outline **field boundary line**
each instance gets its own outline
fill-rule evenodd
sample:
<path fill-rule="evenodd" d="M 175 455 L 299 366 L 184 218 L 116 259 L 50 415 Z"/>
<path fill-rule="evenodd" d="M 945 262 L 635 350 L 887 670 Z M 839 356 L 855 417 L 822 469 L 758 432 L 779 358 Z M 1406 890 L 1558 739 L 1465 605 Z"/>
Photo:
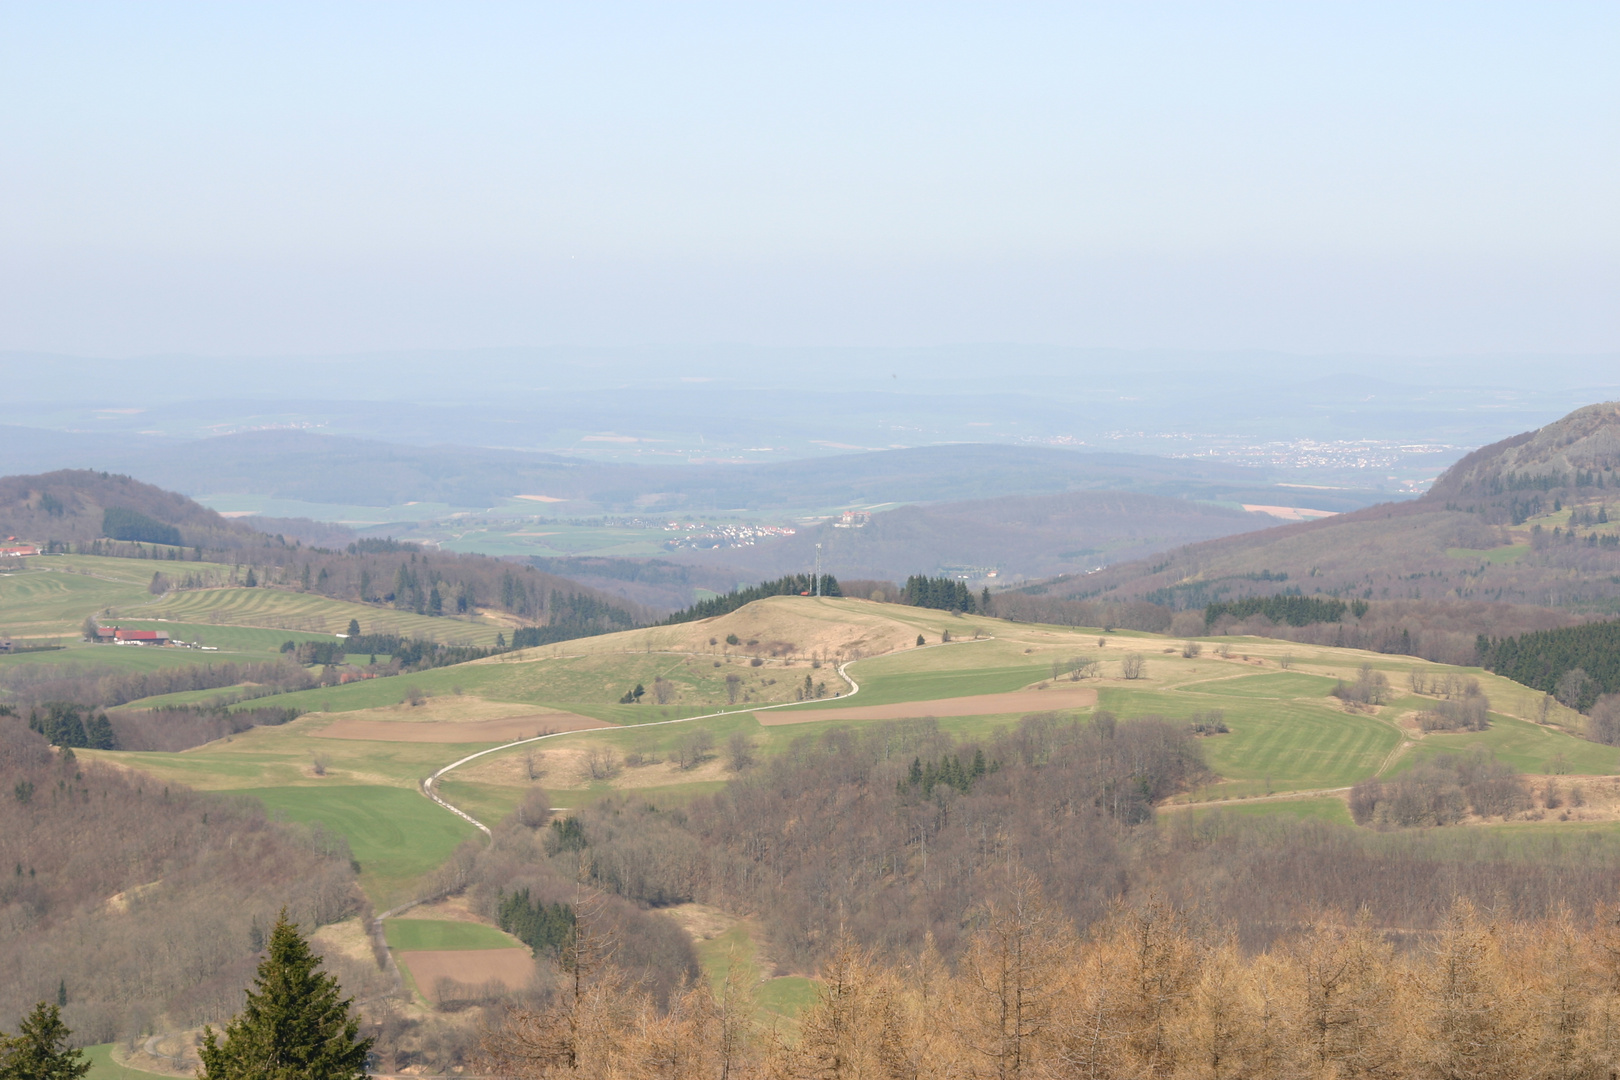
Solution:
<path fill-rule="evenodd" d="M 435 789 L 435 784 L 448 773 L 461 766 L 484 756 L 538 741 L 570 735 L 587 735 L 594 731 L 639 729 L 798 706 L 809 703 L 797 701 L 756 707 L 725 710 L 711 713 L 633 725 L 618 725 L 608 728 L 597 728 L 571 732 L 555 732 L 518 740 L 473 753 L 438 769 L 419 783 L 419 791 L 432 801 L 471 824 L 488 836 L 492 837 L 492 829 L 475 817 L 444 799 Z M 834 671 L 851 687 L 849 694 L 843 695 L 845 700 L 859 693 L 860 686 L 847 672 L 847 668 L 861 660 L 852 660 L 837 666 Z M 907 652 L 997 640 L 992 634 L 982 637 L 915 647 Z"/>

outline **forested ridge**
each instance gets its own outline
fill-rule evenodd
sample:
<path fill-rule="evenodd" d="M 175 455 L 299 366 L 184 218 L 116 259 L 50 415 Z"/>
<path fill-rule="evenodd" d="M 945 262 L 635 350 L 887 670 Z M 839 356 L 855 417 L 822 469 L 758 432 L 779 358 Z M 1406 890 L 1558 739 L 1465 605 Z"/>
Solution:
<path fill-rule="evenodd" d="M 1194 543 L 1157 555 L 1107 566 L 1096 573 L 1039 583 L 1046 596 L 1122 603 L 1146 599 L 1178 611 L 1281 592 L 1280 581 L 1298 582 L 1314 593 L 1346 600 L 1538 606 L 1587 617 L 1620 613 L 1620 537 L 1610 526 L 1620 511 L 1620 404 L 1611 402 L 1584 407 L 1555 422 L 1474 451 L 1446 470 L 1420 499 L 1372 506 L 1326 518 Z M 1471 628 L 1474 634 L 1504 635 L 1486 615 Z M 1550 518 L 1531 528 L 1523 527 L 1536 517 Z"/>
<path fill-rule="evenodd" d="M 405 610 L 424 615 L 472 617 L 481 609 L 499 609 L 545 631 L 544 640 L 559 640 L 626 629 L 652 621 L 652 613 L 641 606 L 517 562 L 449 552 L 384 538 L 356 538 L 349 530 L 312 522 L 227 519 L 187 498 L 129 478 L 79 469 L 37 475 L 0 478 L 0 533 L 35 541 L 52 551 L 160 561 L 164 588 L 184 589 L 229 586 L 268 587 Z M 232 566 L 227 577 L 212 569 L 188 569 L 184 563 L 206 563 Z"/>
<path fill-rule="evenodd" d="M 63 1016 L 85 1042 L 101 1042 L 145 1029 L 162 1015 L 183 1026 L 222 1018 L 237 1006 L 263 936 L 282 907 L 311 927 L 354 913 L 361 903 L 347 846 L 336 836 L 270 824 L 256 804 L 189 791 L 133 771 L 75 758 L 71 750 L 55 752 L 19 718 L 0 718 L 0 955 L 0 1027 L 8 1027 L 37 1000 L 63 1001 Z"/>

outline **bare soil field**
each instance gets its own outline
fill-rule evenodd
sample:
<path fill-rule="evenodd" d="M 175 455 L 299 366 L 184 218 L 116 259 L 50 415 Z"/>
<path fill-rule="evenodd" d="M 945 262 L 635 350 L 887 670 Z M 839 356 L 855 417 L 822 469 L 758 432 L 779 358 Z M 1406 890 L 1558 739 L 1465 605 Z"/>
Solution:
<path fill-rule="evenodd" d="M 390 742 L 435 743 L 501 743 L 534 736 L 540 733 L 587 730 L 615 726 L 593 718 L 566 712 L 545 712 L 497 719 L 464 721 L 442 720 L 419 721 L 362 719 L 357 717 L 343 717 L 312 735 L 324 738 Z"/>
<path fill-rule="evenodd" d="M 536 972 L 535 961 L 526 947 L 505 949 L 411 951 L 398 953 L 398 959 L 410 972 L 420 990 L 431 997 L 434 988 L 440 978 L 448 978 L 462 984 L 476 986 L 492 981 L 500 982 L 510 989 L 519 989 L 527 985 Z"/>
<path fill-rule="evenodd" d="M 1090 687 L 1054 687 L 1044 690 L 1031 690 L 885 705 L 799 712 L 780 710 L 756 713 L 756 717 L 762 725 L 773 726 L 818 721 L 841 720 L 878 720 L 976 716 L 1010 713 L 1051 711 L 1091 707 L 1097 703 L 1097 690 Z"/>

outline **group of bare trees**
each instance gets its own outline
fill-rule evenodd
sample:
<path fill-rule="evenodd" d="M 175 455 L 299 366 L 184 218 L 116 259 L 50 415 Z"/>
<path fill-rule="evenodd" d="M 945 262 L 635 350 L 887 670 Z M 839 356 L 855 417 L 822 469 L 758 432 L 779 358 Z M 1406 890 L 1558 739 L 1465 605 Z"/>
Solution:
<path fill-rule="evenodd" d="M 1353 785 L 1349 805 L 1355 822 L 1384 828 L 1453 825 L 1472 813 L 1484 818 L 1507 817 L 1530 807 L 1530 792 L 1514 769 L 1482 752 L 1468 755 L 1442 755 L 1422 763 L 1391 780 L 1370 778 Z"/>
<path fill-rule="evenodd" d="M 904 957 L 884 958 L 841 933 L 828 949 L 816 1002 L 799 1016 L 795 1035 L 755 1022 L 751 988 L 732 976 L 715 989 L 694 985 L 663 1009 L 616 966 L 601 938 L 589 935 L 562 960 L 558 991 L 545 1006 L 516 1010 L 485 1032 L 483 1069 L 506 1078 L 569 1076 L 587 1080 L 811 1080 L 1096 1080 L 1342 1077 L 1504 1080 L 1609 1076 L 1620 1066 L 1620 931 L 1613 912 L 1586 926 L 1565 916 L 1518 924 L 1504 923 L 1463 900 L 1452 903 L 1436 933 L 1415 948 L 1400 950 L 1364 918 L 1312 919 L 1262 953 L 1246 952 L 1221 923 L 1157 899 L 1115 905 L 1084 935 L 1047 902 L 1034 878 L 1015 867 L 1004 869 L 974 912 L 960 957 L 950 964 L 928 942 Z"/>
<path fill-rule="evenodd" d="M 592 883 L 639 901 L 688 898 L 759 918 L 782 962 L 807 968 L 823 962 L 840 931 L 887 956 L 912 956 L 930 937 L 943 956 L 954 959 L 964 946 L 968 913 L 984 901 L 985 870 L 1016 860 L 1038 877 L 1052 903 L 1081 929 L 1104 917 L 1114 900 L 1157 888 L 1173 902 L 1216 910 L 1247 948 L 1262 948 L 1323 910 L 1367 910 L 1375 925 L 1408 934 L 1434 932 L 1456 894 L 1494 905 L 1512 919 L 1542 919 L 1565 905 L 1583 919 L 1620 890 L 1620 856 L 1595 839 L 1525 852 L 1517 838 L 1483 830 L 1370 829 L 1324 823 L 1217 814 L 1171 815 L 1154 825 L 1154 803 L 1202 782 L 1201 740 L 1186 724 L 1147 717 L 1121 721 L 1101 712 L 1087 724 L 1039 714 L 984 742 L 957 742 L 926 721 L 898 722 L 868 732 L 824 729 L 743 773 L 720 794 L 654 810 L 646 798 L 604 800 L 576 812 L 584 844 L 574 857 Z M 1528 805 L 1529 794 L 1512 770 L 1486 759 L 1447 764 L 1442 776 L 1425 767 L 1377 794 L 1367 823 L 1396 827 L 1425 820 L 1408 803 L 1429 807 L 1431 824 L 1469 813 L 1500 815 Z M 982 753 L 987 768 L 961 783 L 912 784 L 907 775 L 922 762 L 972 761 Z M 1218 734 L 1225 717 L 1200 716 L 1205 732 Z"/>
<path fill-rule="evenodd" d="M 131 771 L 74 759 L 70 751 L 55 752 L 17 719 L 0 718 L 0 973 L 0 1027 L 8 1027 L 37 1000 L 62 1001 L 64 1018 L 85 1042 L 102 1042 L 149 1028 L 161 1017 L 178 1028 L 219 1021 L 237 1008 L 264 934 L 283 905 L 296 920 L 311 928 L 354 912 L 359 900 L 347 846 L 333 835 L 268 823 L 260 810 L 240 801 L 192 792 Z"/>

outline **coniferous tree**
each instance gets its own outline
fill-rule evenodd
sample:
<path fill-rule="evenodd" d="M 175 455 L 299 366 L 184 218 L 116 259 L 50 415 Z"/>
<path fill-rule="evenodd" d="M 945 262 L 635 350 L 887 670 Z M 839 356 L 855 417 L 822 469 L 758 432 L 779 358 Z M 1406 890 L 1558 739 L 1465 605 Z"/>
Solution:
<path fill-rule="evenodd" d="M 365 1065 L 373 1040 L 358 1038 L 359 1020 L 351 1013 L 352 999 L 343 999 L 336 979 L 320 970 L 320 962 L 283 911 L 270 934 L 266 955 L 242 1011 L 226 1027 L 222 1045 L 211 1028 L 206 1028 L 200 1054 L 203 1066 L 202 1080 L 360 1080 L 366 1076 Z"/>
<path fill-rule="evenodd" d="M 20 1023 L 17 1036 L 7 1036 L 0 1032 L 0 1080 L 78 1080 L 86 1075 L 91 1067 L 79 1050 L 65 1045 L 72 1031 L 60 1020 L 59 1006 L 41 1002 Z"/>

